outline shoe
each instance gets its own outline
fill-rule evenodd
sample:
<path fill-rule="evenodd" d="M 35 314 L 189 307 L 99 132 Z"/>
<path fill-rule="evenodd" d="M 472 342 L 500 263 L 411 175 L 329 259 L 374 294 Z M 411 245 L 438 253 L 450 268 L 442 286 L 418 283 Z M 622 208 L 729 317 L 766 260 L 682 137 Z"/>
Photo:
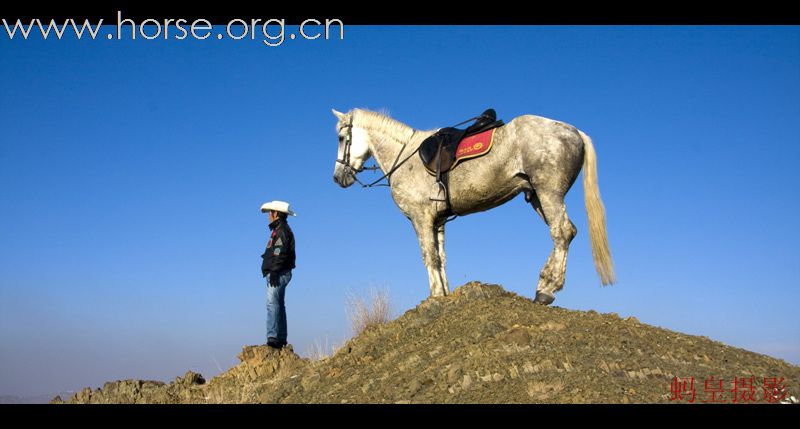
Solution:
<path fill-rule="evenodd" d="M 272 337 L 268 338 L 267 346 L 268 346 L 275 349 L 281 349 L 283 345 L 282 342 L 279 341 L 275 338 Z"/>

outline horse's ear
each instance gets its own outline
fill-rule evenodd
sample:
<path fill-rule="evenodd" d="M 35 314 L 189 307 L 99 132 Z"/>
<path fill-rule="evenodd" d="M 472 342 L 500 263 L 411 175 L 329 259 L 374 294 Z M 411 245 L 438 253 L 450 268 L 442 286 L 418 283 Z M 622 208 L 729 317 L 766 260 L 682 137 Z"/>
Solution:
<path fill-rule="evenodd" d="M 332 112 L 340 121 L 345 119 L 345 114 L 338 111 L 334 109 L 332 109 Z"/>

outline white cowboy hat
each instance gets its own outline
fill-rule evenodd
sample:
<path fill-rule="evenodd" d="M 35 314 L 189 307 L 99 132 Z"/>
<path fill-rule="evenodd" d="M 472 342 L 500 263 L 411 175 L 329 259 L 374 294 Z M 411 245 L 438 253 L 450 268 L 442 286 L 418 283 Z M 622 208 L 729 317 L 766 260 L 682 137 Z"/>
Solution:
<path fill-rule="evenodd" d="M 289 210 L 289 203 L 281 201 L 273 201 L 265 203 L 261 207 L 261 213 L 269 211 L 267 210 L 272 210 L 282 212 L 292 216 L 297 216 L 297 214 Z"/>

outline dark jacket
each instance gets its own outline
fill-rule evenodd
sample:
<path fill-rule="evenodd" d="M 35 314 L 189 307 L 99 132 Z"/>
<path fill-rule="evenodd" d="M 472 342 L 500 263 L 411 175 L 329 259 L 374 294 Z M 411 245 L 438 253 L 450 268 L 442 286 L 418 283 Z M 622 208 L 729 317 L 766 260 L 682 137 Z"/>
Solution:
<path fill-rule="evenodd" d="M 282 219 L 277 219 L 268 225 L 271 231 L 270 238 L 265 251 L 262 255 L 262 276 L 266 277 L 271 272 L 280 272 L 295 268 L 295 242 L 293 233 L 287 222 Z"/>

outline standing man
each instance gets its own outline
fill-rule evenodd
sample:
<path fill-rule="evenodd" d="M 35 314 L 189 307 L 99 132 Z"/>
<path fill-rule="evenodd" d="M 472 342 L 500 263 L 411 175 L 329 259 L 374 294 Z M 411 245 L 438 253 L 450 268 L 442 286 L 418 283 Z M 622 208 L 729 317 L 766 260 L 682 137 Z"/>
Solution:
<path fill-rule="evenodd" d="M 268 312 L 266 325 L 267 331 L 267 345 L 278 350 L 287 344 L 287 322 L 284 298 L 286 288 L 292 276 L 292 270 L 295 266 L 295 242 L 293 233 L 286 220 L 288 215 L 297 216 L 289 208 L 289 204 L 282 201 L 272 201 L 262 205 L 261 212 L 269 214 L 269 227 L 271 234 L 265 251 L 262 255 L 262 276 L 267 278 L 267 308 Z"/>

